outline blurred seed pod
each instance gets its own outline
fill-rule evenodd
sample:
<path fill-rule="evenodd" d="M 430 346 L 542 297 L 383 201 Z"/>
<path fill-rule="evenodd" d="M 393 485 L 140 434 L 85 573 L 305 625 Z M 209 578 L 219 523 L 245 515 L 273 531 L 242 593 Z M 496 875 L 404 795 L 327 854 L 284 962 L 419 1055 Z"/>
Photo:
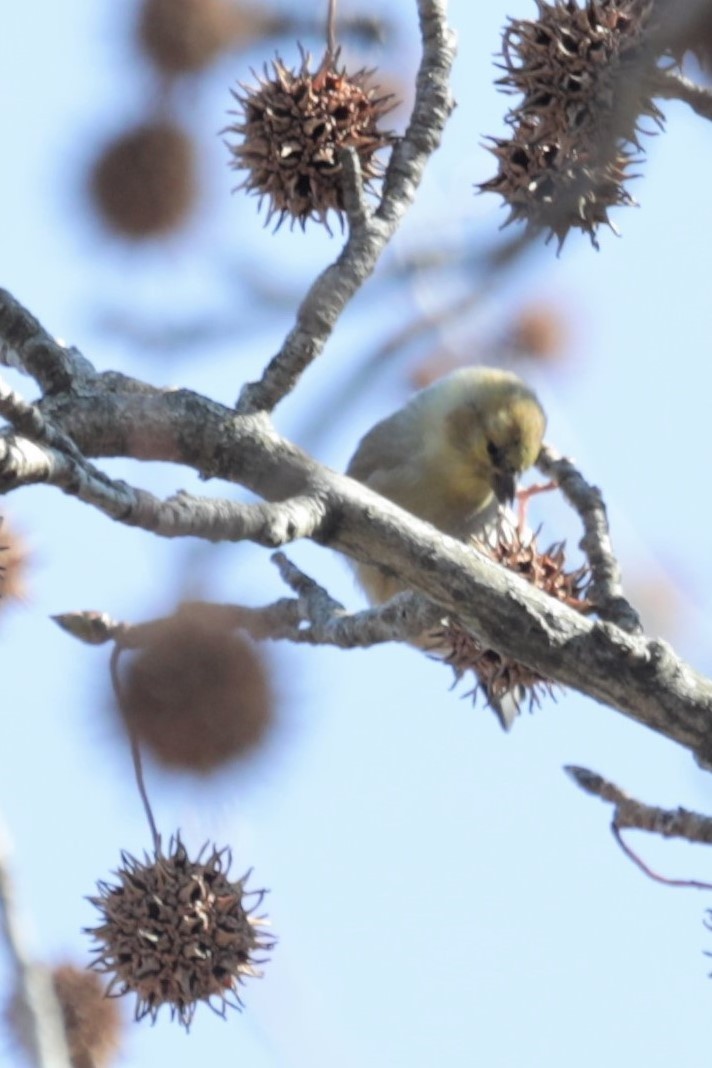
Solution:
<path fill-rule="evenodd" d="M 97 211 L 109 229 L 125 237 L 141 239 L 167 234 L 178 229 L 185 223 L 196 203 L 198 190 L 194 146 L 190 137 L 180 126 L 168 121 L 156 120 L 127 131 L 104 148 L 93 166 L 90 177 L 90 192 Z"/>
<path fill-rule="evenodd" d="M 554 362 L 560 359 L 566 346 L 567 338 L 567 327 L 560 312 L 554 306 L 541 303 L 522 306 L 511 321 L 504 343 L 519 357 L 549 362 Z"/>
<path fill-rule="evenodd" d="M 247 976 L 261 977 L 260 965 L 266 962 L 262 954 L 272 949 L 276 940 L 265 932 L 268 924 L 264 916 L 255 916 L 266 891 L 248 891 L 245 885 L 250 873 L 235 881 L 229 880 L 230 851 L 213 848 L 205 860 L 206 845 L 195 860 L 191 860 L 178 835 L 171 840 L 167 855 L 158 849 L 154 856 L 140 861 L 124 851 L 115 886 L 100 881 L 97 895 L 89 899 L 102 915 L 100 925 L 86 930 L 96 943 L 93 969 L 111 976 L 106 993 L 116 996 L 134 992 L 136 996 L 135 1019 L 150 1016 L 154 1022 L 162 1005 L 168 1005 L 171 1015 L 188 1029 L 199 1002 L 204 1001 L 222 1016 L 228 1006 L 242 1007 L 238 989 Z"/>
<path fill-rule="evenodd" d="M 225 629 L 187 609 L 181 609 L 172 617 L 151 626 L 149 639 L 128 661 L 121 687 L 120 712 L 126 727 L 149 751 L 156 761 L 168 767 L 195 771 L 206 774 L 234 759 L 251 757 L 267 741 L 276 723 L 275 701 L 267 664 L 259 648 L 241 633 Z"/>
<path fill-rule="evenodd" d="M 26 595 L 26 582 L 27 568 L 30 554 L 22 539 L 9 527 L 4 517 L 0 517 L 0 610 L 12 600 L 23 600 Z"/>
<path fill-rule="evenodd" d="M 511 211 L 506 222 L 524 219 L 533 230 L 548 230 L 561 246 L 571 229 L 582 229 L 597 248 L 596 230 L 603 224 L 613 227 L 608 214 L 611 207 L 635 203 L 624 185 L 641 151 L 639 121 L 648 116 L 661 126 L 663 117 L 649 94 L 647 82 L 656 65 L 654 0 L 585 0 L 580 8 L 573 0 L 537 0 L 538 20 L 512 19 L 504 31 L 502 56 L 505 73 L 499 82 L 505 92 L 522 95 L 505 119 L 512 129 L 509 138 L 492 138 L 490 149 L 497 161 L 498 173 L 478 188 L 500 194 Z"/>
<path fill-rule="evenodd" d="M 436 349 L 424 358 L 410 367 L 408 373 L 408 382 L 413 389 L 420 390 L 430 385 L 445 375 L 464 365 L 453 353 L 446 349 Z"/>
<path fill-rule="evenodd" d="M 394 107 L 394 100 L 371 83 L 372 71 L 362 70 L 352 75 L 338 67 L 338 55 L 326 53 L 315 72 L 310 71 L 310 55 L 303 52 L 300 70 L 289 70 L 278 57 L 272 64 L 272 77 L 265 65 L 263 78 L 254 89 L 243 85 L 233 95 L 239 105 L 236 121 L 225 129 L 233 169 L 249 172 L 237 189 L 244 189 L 267 201 L 267 222 L 277 215 L 277 229 L 287 217 L 304 228 L 310 218 L 328 226 L 327 213 L 334 210 L 343 224 L 344 206 L 340 149 L 353 148 L 358 153 L 364 182 L 368 188 L 383 171 L 374 154 L 393 141 L 393 134 L 379 130 L 380 119 Z"/>
<path fill-rule="evenodd" d="M 214 62 L 224 50 L 239 46 L 248 46 L 263 36 L 271 27 L 273 20 L 258 7 L 231 0 L 143 0 L 139 13 L 137 32 L 140 47 L 158 69 L 168 75 L 177 75 L 201 71 Z"/>
<path fill-rule="evenodd" d="M 52 969 L 49 974 L 61 1010 L 69 1059 L 73 1068 L 106 1068 L 116 1057 L 120 1048 L 123 1023 L 117 1004 L 105 995 L 102 982 L 96 974 L 69 964 L 64 964 Z M 30 1024 L 25 1007 L 18 992 L 14 992 L 8 1004 L 5 1014 L 9 1030 L 21 1048 L 31 1055 L 33 1047 L 30 1037 Z"/>

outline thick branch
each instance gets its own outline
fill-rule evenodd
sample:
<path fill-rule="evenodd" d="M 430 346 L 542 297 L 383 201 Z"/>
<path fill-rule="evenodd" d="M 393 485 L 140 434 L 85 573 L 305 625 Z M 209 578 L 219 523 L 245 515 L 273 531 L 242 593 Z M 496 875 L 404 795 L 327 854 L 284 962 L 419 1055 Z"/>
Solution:
<path fill-rule="evenodd" d="M 359 484 L 324 467 L 277 434 L 266 415 L 236 417 L 233 411 L 187 390 L 159 391 L 114 375 L 98 375 L 89 389 L 41 401 L 41 411 L 89 457 L 122 456 L 182 463 L 204 473 L 242 484 L 267 501 L 281 502 L 289 498 L 313 498 L 323 511 L 312 537 L 356 560 L 389 568 L 408 586 L 436 603 L 443 613 L 454 615 L 486 645 L 516 659 L 549 678 L 610 705 L 694 751 L 703 761 L 712 759 L 712 683 L 679 659 L 665 643 L 630 634 L 609 623 L 591 621 L 454 539 L 449 538 Z M 16 485 L 18 466 L 6 439 L 0 461 L 0 486 L 8 467 Z M 38 450 L 45 457 L 48 448 L 24 442 L 24 451 Z"/>
<path fill-rule="evenodd" d="M 445 0 L 417 0 L 424 48 L 417 79 L 416 96 L 412 118 L 402 141 L 395 146 L 387 169 L 381 203 L 373 214 L 368 215 L 353 188 L 349 194 L 350 235 L 338 259 L 315 280 L 298 310 L 296 322 L 279 352 L 268 364 L 260 381 L 246 384 L 236 406 L 239 413 L 271 411 L 292 389 L 305 369 L 321 353 L 344 307 L 374 270 L 379 257 L 396 230 L 403 215 L 413 200 L 429 156 L 439 145 L 444 125 L 452 109 L 448 80 L 454 54 L 454 39 L 446 24 Z M 347 166 L 347 181 L 352 187 L 359 179 Z"/>

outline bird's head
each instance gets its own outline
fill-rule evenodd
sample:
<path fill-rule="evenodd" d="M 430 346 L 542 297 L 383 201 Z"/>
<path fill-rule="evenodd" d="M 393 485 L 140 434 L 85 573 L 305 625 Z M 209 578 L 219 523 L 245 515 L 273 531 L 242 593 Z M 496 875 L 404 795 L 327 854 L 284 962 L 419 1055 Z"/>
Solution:
<path fill-rule="evenodd" d="M 487 483 L 498 500 L 502 503 L 513 501 L 517 477 L 535 463 L 541 447 L 546 424 L 545 415 L 534 393 L 515 374 L 490 368 L 469 368 L 450 376 L 447 387 L 450 402 L 445 413 L 445 431 L 451 453 L 476 477 Z"/>

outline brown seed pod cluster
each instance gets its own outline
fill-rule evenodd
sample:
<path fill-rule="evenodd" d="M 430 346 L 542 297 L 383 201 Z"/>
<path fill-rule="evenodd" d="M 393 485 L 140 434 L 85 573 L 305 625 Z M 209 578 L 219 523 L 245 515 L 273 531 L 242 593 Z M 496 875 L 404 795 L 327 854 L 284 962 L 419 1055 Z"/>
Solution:
<path fill-rule="evenodd" d="M 174 122 L 158 119 L 139 126 L 119 136 L 104 149 L 94 164 L 90 177 L 90 192 L 98 213 L 109 228 L 120 235 L 132 239 L 143 239 L 166 234 L 179 228 L 186 220 L 195 205 L 197 194 L 197 182 L 194 147 L 189 135 Z"/>
<path fill-rule="evenodd" d="M 391 95 L 383 95 L 371 81 L 371 71 L 363 70 L 351 75 L 338 66 L 338 56 L 327 52 L 315 71 L 310 70 L 311 57 L 304 52 L 300 69 L 290 70 L 278 57 L 255 88 L 242 85 L 232 93 L 239 105 L 235 122 L 225 129 L 233 169 L 248 171 L 238 189 L 248 190 L 267 202 L 267 223 L 276 215 L 276 229 L 288 218 L 303 228 L 310 218 L 328 226 L 327 213 L 334 210 L 343 224 L 344 204 L 340 150 L 353 147 L 359 158 L 364 182 L 368 187 L 382 172 L 375 153 L 393 141 L 393 135 L 379 129 L 379 121 L 394 105 Z"/>
<path fill-rule="evenodd" d="M 473 672 L 477 681 L 471 693 L 476 697 L 479 692 L 497 713 L 506 729 L 510 726 L 516 712 L 505 715 L 502 710 L 503 702 L 509 702 L 517 710 L 528 700 L 530 709 L 540 704 L 542 697 L 552 694 L 556 683 L 523 664 L 486 647 L 455 619 L 448 621 L 432 639 L 440 646 L 447 646 L 450 650 L 445 659 L 452 667 L 458 680 L 469 671 Z M 583 566 L 572 571 L 566 571 L 565 547 L 563 543 L 553 544 L 543 551 L 538 548 L 536 534 L 524 534 L 513 524 L 503 522 L 493 537 L 477 546 L 497 562 L 556 599 L 581 612 L 588 612 L 592 608 L 585 595 L 589 579 L 588 569 Z"/>
<path fill-rule="evenodd" d="M 546 230 L 562 244 L 571 229 L 581 229 L 598 248 L 596 232 L 601 223 L 613 228 L 608 215 L 611 207 L 635 203 L 623 184 L 641 151 L 639 121 L 648 116 L 661 126 L 663 117 L 646 89 L 646 80 L 656 66 L 656 49 L 651 43 L 655 26 L 654 0 L 584 0 L 581 7 L 573 0 L 537 0 L 538 20 L 512 19 L 504 31 L 502 56 L 505 73 L 499 82 L 507 92 L 521 94 L 521 99 L 509 112 L 506 120 L 512 129 L 509 138 L 492 138 L 490 149 L 498 162 L 498 173 L 478 188 L 500 194 L 510 209 L 507 222 L 524 219 L 533 230 Z"/>
<path fill-rule="evenodd" d="M 174 616 L 152 626 L 148 638 L 129 663 L 121 689 L 120 712 L 128 731 L 143 744 L 157 761 L 169 767 L 186 769 L 206 774 L 233 759 L 250 756 L 266 740 L 275 724 L 276 712 L 268 668 L 262 654 L 252 641 L 240 633 L 223 627 L 186 608 L 178 611 Z"/>
<path fill-rule="evenodd" d="M 69 1061 L 74 1068 L 106 1068 L 115 1058 L 119 1050 L 122 1027 L 122 1019 L 116 1002 L 106 997 L 101 980 L 96 974 L 69 964 L 62 964 L 48 972 L 61 1010 Z M 22 1048 L 31 1054 L 30 1026 L 20 994 L 16 992 L 11 998 L 5 1013 L 10 1032 Z"/>
<path fill-rule="evenodd" d="M 97 943 L 92 969 L 111 976 L 106 993 L 112 995 L 136 994 L 135 1019 L 149 1016 L 155 1021 L 161 1006 L 168 1005 L 171 1015 L 188 1029 L 199 1001 L 205 1002 L 222 1016 L 228 1007 L 242 1008 L 238 987 L 249 976 L 260 976 L 259 965 L 266 962 L 262 955 L 273 947 L 276 940 L 266 933 L 267 920 L 253 914 L 262 902 L 264 891 L 247 891 L 245 885 L 249 873 L 238 881 L 229 881 L 230 854 L 213 848 L 203 860 L 207 847 L 192 861 L 178 836 L 172 838 L 167 855 L 159 849 L 152 858 L 145 856 L 143 862 L 123 852 L 117 884 L 98 883 L 99 895 L 89 898 L 103 916 L 99 926 L 85 930 Z"/>
<path fill-rule="evenodd" d="M 261 35 L 265 21 L 256 8 L 249 8 L 231 0 L 144 0 L 139 12 L 138 39 L 141 48 L 158 69 L 169 76 L 198 72 L 209 66 L 225 50 L 238 41 L 245 43 Z"/>

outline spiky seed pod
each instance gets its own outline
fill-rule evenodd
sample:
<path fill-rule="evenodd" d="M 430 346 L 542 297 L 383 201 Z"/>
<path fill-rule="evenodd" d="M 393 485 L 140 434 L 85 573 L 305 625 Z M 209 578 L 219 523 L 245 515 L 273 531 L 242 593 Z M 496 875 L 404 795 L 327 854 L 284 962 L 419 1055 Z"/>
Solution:
<path fill-rule="evenodd" d="M 226 629 L 188 609 L 181 609 L 174 616 L 154 625 L 146 642 L 129 663 L 122 686 L 121 715 L 128 730 L 143 743 L 158 762 L 170 767 L 186 769 L 206 774 L 229 761 L 251 756 L 267 739 L 275 725 L 276 709 L 267 664 L 257 646 L 242 634 Z"/>
<path fill-rule="evenodd" d="M 172 1016 L 188 1029 L 201 1000 L 222 1016 L 228 1007 L 242 1008 L 238 987 L 249 976 L 261 976 L 258 966 L 267 962 L 263 956 L 276 942 L 266 931 L 267 919 L 253 914 L 260 907 L 265 891 L 246 891 L 247 875 L 236 881 L 229 881 L 230 852 L 213 848 L 203 860 L 207 847 L 192 861 L 177 834 L 170 843 L 167 855 L 160 851 L 142 862 L 124 852 L 115 885 L 99 882 L 99 894 L 89 899 L 103 915 L 101 924 L 85 930 L 97 943 L 92 969 L 110 975 L 107 995 L 136 994 L 135 1019 L 150 1016 L 154 1022 L 161 1007 L 167 1005 Z"/>
<path fill-rule="evenodd" d="M 64 964 L 52 969 L 49 974 L 61 1010 L 69 1059 L 74 1068 L 105 1068 L 115 1057 L 119 1050 L 122 1027 L 122 1019 L 116 1002 L 105 996 L 102 982 L 96 974 L 70 964 Z M 22 1048 L 29 1052 L 33 1049 L 29 1037 L 29 1021 L 20 995 L 16 992 L 9 1001 L 5 1014 L 10 1032 Z"/>
<path fill-rule="evenodd" d="M 486 647 L 455 619 L 448 621 L 433 637 L 433 645 L 450 647 L 450 652 L 446 659 L 459 679 L 471 670 L 477 681 L 471 693 L 475 696 L 480 693 L 501 718 L 500 706 L 505 699 L 513 699 L 519 707 L 528 700 L 530 709 L 539 704 L 543 696 L 553 693 L 556 683 L 523 664 Z M 581 612 L 588 612 L 592 608 L 585 595 L 590 575 L 584 566 L 570 572 L 565 569 L 565 547 L 563 543 L 555 543 L 543 552 L 538 548 L 535 534 L 523 534 L 515 525 L 503 521 L 493 537 L 478 544 L 479 548 L 498 562 L 554 598 Z"/>
<path fill-rule="evenodd" d="M 217 59 L 221 52 L 237 44 L 247 44 L 260 37 L 267 25 L 267 19 L 257 8 L 226 0 L 143 0 L 139 13 L 138 38 L 141 48 L 158 69 L 169 75 L 193 73 L 204 69 Z"/>
<path fill-rule="evenodd" d="M 22 600 L 25 595 L 25 580 L 29 555 L 27 548 L 18 535 L 9 528 L 4 517 L 0 517 L 0 609 L 12 600 Z"/>
<path fill-rule="evenodd" d="M 302 66 L 296 71 L 288 69 L 278 57 L 272 64 L 272 75 L 265 65 L 263 78 L 255 88 L 243 85 L 233 95 L 240 106 L 235 122 L 225 129 L 232 168 L 249 172 L 238 188 L 248 190 L 267 202 L 267 222 L 277 215 L 276 229 L 288 218 L 303 228 L 310 217 L 327 226 L 328 211 L 335 211 L 343 225 L 344 203 L 339 150 L 352 147 L 358 155 L 364 181 L 367 187 L 383 172 L 375 153 L 393 141 L 393 134 L 379 130 L 379 121 L 394 105 L 392 96 L 383 94 L 370 82 L 372 71 L 363 70 L 351 75 L 338 67 L 338 55 L 326 53 L 315 72 L 310 70 L 310 54 L 302 53 Z"/>
<path fill-rule="evenodd" d="M 90 177 L 90 192 L 97 210 L 107 226 L 120 235 L 134 239 L 141 239 L 169 233 L 184 224 L 195 204 L 197 196 L 197 183 L 194 148 L 191 137 L 173 122 L 158 120 L 137 127 L 121 135 L 104 149 L 94 165 Z"/>
<path fill-rule="evenodd" d="M 504 31 L 502 56 L 505 73 L 499 83 L 507 92 L 520 94 L 520 100 L 508 113 L 506 120 L 512 129 L 509 138 L 493 138 L 490 148 L 498 163 L 498 173 L 478 188 L 499 193 L 511 211 L 507 222 L 523 219 L 535 230 L 548 230 L 561 246 L 572 227 L 585 231 L 597 248 L 596 230 L 602 223 L 613 228 L 607 213 L 614 206 L 635 203 L 623 185 L 641 150 L 638 123 L 647 115 L 661 126 L 663 115 L 649 96 L 645 82 L 655 67 L 656 53 L 651 41 L 655 24 L 653 0 L 585 0 L 581 8 L 572 0 L 537 0 L 538 20 L 513 19 Z"/>

